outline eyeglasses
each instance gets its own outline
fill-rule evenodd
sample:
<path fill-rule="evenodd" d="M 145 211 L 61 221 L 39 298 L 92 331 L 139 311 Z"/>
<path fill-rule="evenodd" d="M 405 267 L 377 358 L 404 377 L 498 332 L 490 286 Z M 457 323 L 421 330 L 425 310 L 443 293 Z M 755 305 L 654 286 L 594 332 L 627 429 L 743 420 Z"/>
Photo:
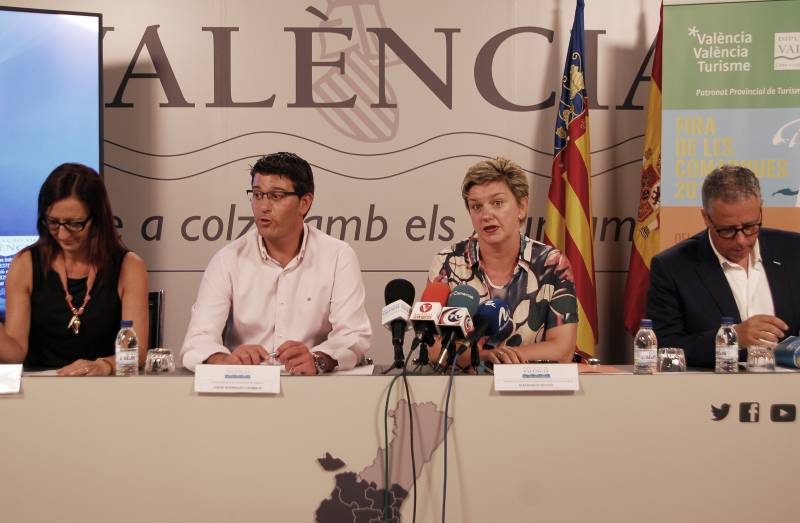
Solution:
<path fill-rule="evenodd" d="M 301 194 L 297 192 L 278 190 L 264 192 L 254 189 L 248 189 L 246 192 L 250 201 L 262 201 L 266 198 L 271 202 L 275 203 L 279 202 L 288 196 L 293 195 L 301 196 Z"/>
<path fill-rule="evenodd" d="M 728 227 L 718 228 L 708 216 L 709 223 L 711 223 L 719 237 L 725 239 L 732 239 L 736 237 L 737 233 L 741 232 L 745 237 L 749 237 L 758 234 L 762 225 L 762 214 L 760 210 L 759 222 L 755 223 L 751 223 L 745 224 L 740 227 Z"/>
<path fill-rule="evenodd" d="M 60 228 L 63 227 L 70 233 L 75 233 L 83 231 L 89 221 L 93 218 L 89 217 L 83 221 L 73 220 L 63 222 L 53 219 L 47 218 L 43 220 L 43 224 L 47 227 L 51 234 L 57 234 Z"/>

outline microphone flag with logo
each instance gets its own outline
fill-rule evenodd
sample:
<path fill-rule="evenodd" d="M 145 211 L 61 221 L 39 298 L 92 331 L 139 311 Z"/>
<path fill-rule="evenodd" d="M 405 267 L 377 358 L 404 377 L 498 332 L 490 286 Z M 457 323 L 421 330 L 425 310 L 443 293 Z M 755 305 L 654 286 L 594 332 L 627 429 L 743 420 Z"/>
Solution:
<path fill-rule="evenodd" d="M 418 343 L 424 343 L 431 346 L 434 343 L 433 336 L 438 334 L 438 327 L 437 323 L 443 308 L 446 304 L 450 293 L 450 288 L 446 283 L 440 282 L 429 282 L 424 291 L 420 301 L 415 303 L 410 315 L 410 319 L 415 332 L 415 341 Z"/>
<path fill-rule="evenodd" d="M 474 322 L 475 330 L 469 336 L 467 340 L 471 353 L 471 364 L 473 368 L 477 368 L 479 364 L 479 351 L 478 346 L 480 339 L 486 336 L 490 337 L 495 336 L 502 330 L 506 330 L 510 334 L 512 325 L 511 318 L 510 309 L 507 303 L 503 299 L 496 298 L 480 304 L 474 316 Z M 484 348 L 490 348 L 485 345 Z"/>
<path fill-rule="evenodd" d="M 456 340 L 464 340 L 473 330 L 472 315 L 477 311 L 480 301 L 480 297 L 478 291 L 468 285 L 457 285 L 451 292 L 448 298 L 447 305 L 442 311 L 438 323 L 442 336 L 442 351 L 435 367 L 440 370 L 445 369 L 455 356 L 454 344 Z"/>

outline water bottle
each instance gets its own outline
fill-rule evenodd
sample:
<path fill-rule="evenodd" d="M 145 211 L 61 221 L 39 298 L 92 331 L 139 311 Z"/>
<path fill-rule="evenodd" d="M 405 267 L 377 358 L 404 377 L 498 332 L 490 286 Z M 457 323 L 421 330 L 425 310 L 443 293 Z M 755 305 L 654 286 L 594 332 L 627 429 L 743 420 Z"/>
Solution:
<path fill-rule="evenodd" d="M 643 318 L 640 322 L 640 328 L 633 340 L 634 360 L 634 374 L 652 374 L 656 371 L 657 357 L 657 350 L 658 346 L 657 339 L 652 327 L 652 320 Z"/>
<path fill-rule="evenodd" d="M 133 321 L 129 320 L 122 320 L 120 324 L 120 329 L 117 335 L 115 343 L 116 367 L 116 376 L 134 376 L 138 375 L 138 339 L 136 333 L 133 328 Z"/>
<path fill-rule="evenodd" d="M 734 373 L 738 372 L 739 347 L 737 334 L 733 326 L 733 318 L 729 317 L 722 317 L 721 322 L 721 326 L 716 335 L 715 346 L 715 372 L 720 373 Z"/>

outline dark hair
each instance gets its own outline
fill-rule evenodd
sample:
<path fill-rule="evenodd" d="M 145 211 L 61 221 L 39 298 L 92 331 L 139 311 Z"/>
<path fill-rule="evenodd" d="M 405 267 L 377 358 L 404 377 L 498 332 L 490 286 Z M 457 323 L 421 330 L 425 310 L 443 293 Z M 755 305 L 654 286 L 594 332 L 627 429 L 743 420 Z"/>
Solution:
<path fill-rule="evenodd" d="M 707 214 L 710 210 L 711 200 L 719 199 L 727 203 L 733 203 L 751 197 L 761 198 L 760 184 L 754 173 L 749 169 L 743 166 L 727 164 L 715 169 L 705 177 L 702 187 L 702 206 Z"/>
<path fill-rule="evenodd" d="M 89 225 L 89 257 L 97 269 L 99 277 L 104 271 L 110 271 L 115 257 L 123 254 L 127 250 L 114 228 L 113 217 L 106 189 L 102 180 L 94 169 L 78 163 L 65 163 L 55 168 L 41 186 L 38 199 L 37 230 L 40 238 L 34 245 L 39 247 L 41 254 L 42 268 L 46 276 L 54 257 L 60 252 L 61 248 L 50 232 L 47 226 L 47 211 L 56 202 L 65 198 L 74 197 L 82 202 L 87 207 L 92 220 Z"/>
<path fill-rule="evenodd" d="M 293 184 L 294 192 L 296 192 L 301 196 L 308 193 L 314 194 L 314 183 L 312 171 L 310 165 L 303 159 L 294 153 L 288 152 L 278 152 L 266 155 L 259 159 L 251 168 L 250 174 L 251 178 L 251 185 L 256 174 L 269 175 L 273 174 L 283 176 L 289 179 Z"/>

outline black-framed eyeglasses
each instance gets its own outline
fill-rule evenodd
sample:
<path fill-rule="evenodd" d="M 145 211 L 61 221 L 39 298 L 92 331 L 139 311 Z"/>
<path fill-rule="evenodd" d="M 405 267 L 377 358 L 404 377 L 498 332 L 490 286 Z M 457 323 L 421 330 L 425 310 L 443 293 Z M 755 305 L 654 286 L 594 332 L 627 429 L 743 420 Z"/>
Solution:
<path fill-rule="evenodd" d="M 250 201 L 263 201 L 265 198 L 271 202 L 276 203 L 281 201 L 288 196 L 295 195 L 299 197 L 301 194 L 297 192 L 278 190 L 268 191 L 264 192 L 256 189 L 248 189 L 246 192 Z"/>
<path fill-rule="evenodd" d="M 58 220 L 47 218 L 43 220 L 43 224 L 47 227 L 51 234 L 57 234 L 59 229 L 63 226 L 69 233 L 75 233 L 83 231 L 88 223 L 92 218 L 91 216 L 82 221 L 76 220 L 71 220 L 64 222 Z"/>
<path fill-rule="evenodd" d="M 759 221 L 756 223 L 752 223 L 744 224 L 740 227 L 724 227 L 720 228 L 713 224 L 713 222 L 709 216 L 708 219 L 709 221 L 720 238 L 727 239 L 732 239 L 736 237 L 737 233 L 741 232 L 745 237 L 749 237 L 758 234 L 762 225 L 762 211 L 760 211 Z"/>

